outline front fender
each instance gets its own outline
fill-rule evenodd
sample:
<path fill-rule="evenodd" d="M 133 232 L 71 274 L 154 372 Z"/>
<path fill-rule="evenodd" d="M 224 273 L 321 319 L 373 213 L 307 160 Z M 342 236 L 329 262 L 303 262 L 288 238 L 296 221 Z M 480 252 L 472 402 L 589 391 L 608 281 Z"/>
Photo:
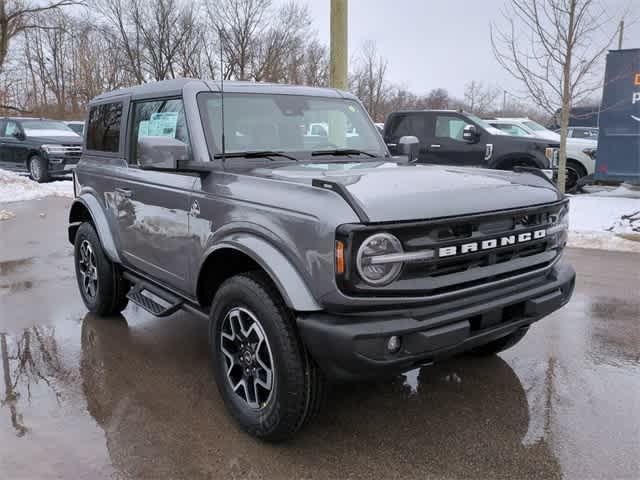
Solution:
<path fill-rule="evenodd" d="M 86 219 L 85 211 L 89 215 L 96 230 L 104 251 L 107 256 L 112 262 L 121 263 L 112 232 L 102 206 L 96 197 L 89 193 L 84 193 L 75 199 L 71 206 L 69 217 L 69 224 L 68 228 L 69 240 L 73 245 L 75 237 L 75 234 L 80 224 Z"/>
<path fill-rule="evenodd" d="M 281 251 L 268 241 L 253 234 L 237 232 L 222 239 L 209 249 L 206 253 L 199 269 L 198 279 L 205 259 L 222 248 L 231 248 L 239 251 L 250 257 L 267 272 L 281 294 L 287 306 L 296 311 L 318 311 L 322 310 L 307 285 L 305 281 L 293 264 L 289 261 Z"/>

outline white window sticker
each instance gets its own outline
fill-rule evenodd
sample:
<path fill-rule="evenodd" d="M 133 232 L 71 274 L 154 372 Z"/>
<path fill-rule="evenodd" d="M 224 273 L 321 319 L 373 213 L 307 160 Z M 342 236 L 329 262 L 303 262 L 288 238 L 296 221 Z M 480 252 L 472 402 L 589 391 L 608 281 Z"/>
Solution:
<path fill-rule="evenodd" d="M 165 112 L 161 113 L 155 113 L 151 115 L 151 118 L 148 124 L 148 136 L 162 136 L 175 138 L 178 118 L 178 112 Z"/>
<path fill-rule="evenodd" d="M 144 120 L 146 121 L 142 121 L 139 123 L 138 134 L 138 138 L 149 136 L 149 121 Z"/>

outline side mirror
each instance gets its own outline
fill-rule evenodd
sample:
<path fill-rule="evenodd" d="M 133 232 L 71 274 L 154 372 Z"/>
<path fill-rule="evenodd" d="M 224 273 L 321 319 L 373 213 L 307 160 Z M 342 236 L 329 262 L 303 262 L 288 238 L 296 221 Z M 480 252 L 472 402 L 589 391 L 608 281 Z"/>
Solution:
<path fill-rule="evenodd" d="M 468 124 L 464 127 L 463 132 L 463 139 L 469 143 L 473 143 L 477 141 L 479 134 L 479 133 L 475 125 Z"/>
<path fill-rule="evenodd" d="M 181 141 L 171 137 L 150 136 L 146 137 L 142 137 L 138 139 L 137 150 L 139 164 L 142 169 L 167 170 L 177 170 L 179 161 L 184 161 L 189 159 L 189 150 L 187 145 Z"/>
<path fill-rule="evenodd" d="M 402 136 L 399 140 L 397 150 L 399 155 L 404 155 L 408 156 L 408 162 L 414 162 L 417 158 L 419 147 L 419 139 L 415 136 Z"/>
<path fill-rule="evenodd" d="M 22 141 L 26 138 L 24 133 L 20 131 L 15 131 L 12 135 L 17 139 Z"/>

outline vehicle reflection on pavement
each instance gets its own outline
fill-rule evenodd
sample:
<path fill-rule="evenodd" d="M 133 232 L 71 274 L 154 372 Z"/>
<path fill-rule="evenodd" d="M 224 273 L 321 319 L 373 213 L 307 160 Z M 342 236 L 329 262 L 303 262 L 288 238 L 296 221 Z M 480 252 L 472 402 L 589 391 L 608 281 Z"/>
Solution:
<path fill-rule="evenodd" d="M 520 464 L 522 476 L 542 478 L 559 477 L 559 468 L 544 441 L 528 446 L 521 444 L 529 423 L 526 393 L 514 372 L 502 358 L 461 358 L 419 371 L 414 386 L 407 383 L 405 375 L 377 383 L 334 386 L 328 406 L 313 423 L 285 447 L 261 443 L 240 432 L 226 414 L 208 370 L 205 324 L 187 317 L 179 319 L 180 324 L 162 319 L 130 328 L 123 317 L 106 320 L 87 315 L 82 323 L 82 351 L 80 369 L 88 410 L 105 432 L 110 457 L 116 469 L 134 477 L 196 477 L 210 475 L 249 477 L 337 477 L 364 474 L 374 467 L 380 477 L 431 474 L 461 476 L 472 472 L 479 477 L 499 477 L 504 471 L 504 462 Z"/>

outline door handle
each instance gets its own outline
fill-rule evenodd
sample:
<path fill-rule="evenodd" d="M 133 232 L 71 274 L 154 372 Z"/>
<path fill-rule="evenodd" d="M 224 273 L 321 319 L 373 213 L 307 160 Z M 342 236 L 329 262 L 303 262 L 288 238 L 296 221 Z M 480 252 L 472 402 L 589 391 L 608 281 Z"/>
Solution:
<path fill-rule="evenodd" d="M 118 193 L 127 198 L 130 198 L 132 195 L 132 191 L 129 189 L 122 188 L 116 187 L 115 190 Z"/>
<path fill-rule="evenodd" d="M 442 146 L 439 144 L 432 144 L 431 143 L 430 148 L 439 148 Z"/>

